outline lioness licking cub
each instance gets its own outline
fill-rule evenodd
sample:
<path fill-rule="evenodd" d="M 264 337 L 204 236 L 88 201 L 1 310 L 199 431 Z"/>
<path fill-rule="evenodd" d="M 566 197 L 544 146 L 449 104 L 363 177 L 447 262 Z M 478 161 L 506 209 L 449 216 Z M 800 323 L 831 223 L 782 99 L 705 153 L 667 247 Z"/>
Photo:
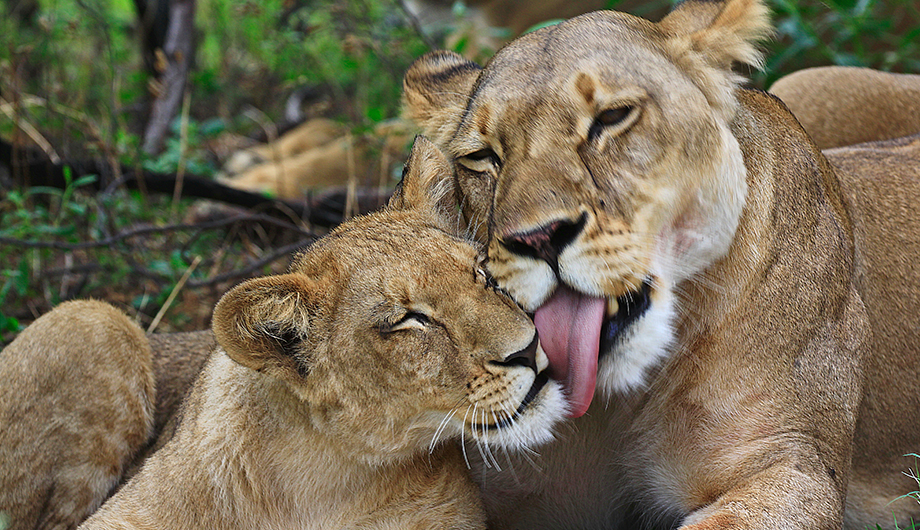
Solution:
<path fill-rule="evenodd" d="M 418 139 L 401 188 L 386 210 L 346 223 L 299 255 L 288 274 L 249 280 L 225 294 L 214 311 L 213 326 L 219 344 L 187 398 L 176 433 L 113 498 L 83 524 L 82 528 L 485 528 L 485 519 L 477 490 L 469 478 L 459 447 L 447 442 L 463 437 L 492 447 L 524 447 L 548 440 L 554 423 L 566 414 L 559 383 L 547 380 L 547 361 L 529 317 L 504 294 L 493 286 L 481 265 L 476 247 L 447 233 L 454 223 L 433 186 L 448 163 L 428 141 Z"/>
<path fill-rule="evenodd" d="M 492 529 L 740 529 L 859 530 L 920 518 L 920 505 L 902 495 L 917 488 L 903 473 L 920 444 L 920 238 L 920 135 L 822 153 L 779 99 L 742 86 L 733 64 L 761 65 L 758 42 L 771 31 L 768 3 L 761 0 L 685 0 L 658 23 L 611 11 L 587 14 L 525 35 L 504 47 L 483 67 L 451 52 L 431 52 L 416 61 L 404 77 L 406 113 L 452 160 L 455 175 L 444 184 L 455 188 L 465 224 L 487 248 L 489 268 L 498 284 L 532 313 L 554 376 L 565 384 L 573 425 L 541 450 L 540 471 L 502 473 L 472 459 Z M 841 120 L 863 130 L 868 125 L 844 111 Z"/>

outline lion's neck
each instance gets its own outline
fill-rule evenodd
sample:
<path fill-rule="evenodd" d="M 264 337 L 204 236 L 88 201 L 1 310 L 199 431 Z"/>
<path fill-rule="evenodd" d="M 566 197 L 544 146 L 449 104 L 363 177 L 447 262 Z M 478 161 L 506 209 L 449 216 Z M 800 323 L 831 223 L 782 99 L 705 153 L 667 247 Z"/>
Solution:
<path fill-rule="evenodd" d="M 265 526 L 265 521 L 274 520 L 285 527 L 340 527 L 354 518 L 378 509 L 382 500 L 399 494 L 404 481 L 401 477 L 407 471 L 404 462 L 373 462 L 349 453 L 351 445 L 318 432 L 310 420 L 308 407 L 281 383 L 238 365 L 224 355 L 217 355 L 206 368 L 207 385 L 195 389 L 201 400 L 196 412 L 197 421 L 183 423 L 177 435 L 195 437 L 196 443 L 186 445 L 192 454 L 185 455 L 207 470 L 215 509 L 232 519 L 254 517 L 255 526 Z"/>
<path fill-rule="evenodd" d="M 841 204 L 834 203 L 835 191 L 828 188 L 835 179 L 825 159 L 797 123 L 774 98 L 758 91 L 738 90 L 741 104 L 732 126 L 732 131 L 742 150 L 747 170 L 747 196 L 734 238 L 727 254 L 705 270 L 701 275 L 702 281 L 693 278 L 682 286 L 683 307 L 694 317 L 683 324 L 684 343 L 691 342 L 698 332 L 718 326 L 730 312 L 741 305 L 754 286 L 763 284 L 765 276 L 782 256 L 820 251 L 809 247 L 817 240 L 799 236 L 815 228 L 818 218 L 839 220 L 846 215 Z"/>

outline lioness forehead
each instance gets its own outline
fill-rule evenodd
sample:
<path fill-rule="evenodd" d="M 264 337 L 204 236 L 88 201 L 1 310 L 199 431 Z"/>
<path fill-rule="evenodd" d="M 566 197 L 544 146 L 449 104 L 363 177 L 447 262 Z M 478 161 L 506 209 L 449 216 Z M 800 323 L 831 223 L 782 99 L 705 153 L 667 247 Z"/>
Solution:
<path fill-rule="evenodd" d="M 616 64 L 622 68 L 631 70 L 640 67 L 635 61 L 640 54 L 645 62 L 650 51 L 655 49 L 656 28 L 648 22 L 625 14 L 612 12 L 597 12 L 579 17 L 542 29 L 518 39 L 500 50 L 486 66 L 482 76 L 480 87 L 495 84 L 491 79 L 499 75 L 518 81 L 518 85 L 542 85 L 559 79 L 560 73 L 580 69 L 584 61 L 591 61 L 593 68 L 597 69 L 597 57 L 604 57 L 604 63 Z M 640 72 L 648 69 L 648 64 L 642 63 Z M 511 93 L 505 85 L 505 94 Z"/>
<path fill-rule="evenodd" d="M 658 33 L 651 22 L 626 14 L 615 12 L 595 12 L 584 15 L 541 29 L 517 39 L 497 52 L 485 69 L 504 68 L 510 65 L 541 65 L 551 69 L 567 65 L 545 60 L 549 58 L 576 59 L 593 55 L 602 51 L 610 51 L 616 54 L 626 53 L 638 43 L 650 44 Z"/>
<path fill-rule="evenodd" d="M 466 135 L 486 134 L 488 123 L 498 124 L 516 122 L 512 127 L 519 127 L 522 121 L 531 121 L 534 127 L 546 126 L 546 115 L 554 122 L 572 124 L 572 116 L 566 115 L 585 105 L 591 106 L 597 103 L 594 98 L 602 92 L 614 98 L 620 90 L 633 90 L 630 94 L 658 92 L 663 83 L 673 84 L 680 75 L 665 49 L 657 43 L 661 39 L 657 28 L 647 21 L 626 14 L 613 12 L 598 12 L 575 18 L 521 37 L 498 52 L 481 73 L 459 127 L 457 140 L 462 141 Z M 568 96 L 570 106 L 559 96 Z M 499 115 L 510 112 L 516 116 Z"/>

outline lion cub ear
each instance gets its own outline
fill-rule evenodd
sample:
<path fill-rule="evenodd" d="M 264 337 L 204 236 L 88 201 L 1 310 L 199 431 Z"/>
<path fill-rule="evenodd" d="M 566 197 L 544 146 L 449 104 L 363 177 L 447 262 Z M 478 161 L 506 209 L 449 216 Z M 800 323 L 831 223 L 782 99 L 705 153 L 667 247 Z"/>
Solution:
<path fill-rule="evenodd" d="M 694 52 L 711 66 L 727 71 L 735 61 L 759 68 L 762 66 L 763 55 L 757 43 L 771 34 L 772 30 L 769 19 L 769 9 L 762 0 L 731 0 L 723 1 L 701 0 L 685 0 L 659 22 L 659 26 L 669 38 L 670 42 L 678 48 L 678 52 Z"/>
<path fill-rule="evenodd" d="M 388 204 L 388 209 L 395 210 L 417 211 L 429 216 L 436 225 L 447 233 L 458 233 L 460 224 L 457 194 L 455 190 L 452 169 L 446 157 L 436 146 L 423 136 L 417 136 L 414 142 L 403 171 L 402 178 Z"/>
<path fill-rule="evenodd" d="M 426 54 L 414 61 L 410 66 L 403 79 L 403 115 L 422 128 L 424 134 L 436 142 L 446 139 L 446 135 L 451 132 L 444 129 L 458 121 L 457 117 L 463 112 L 474 85 L 482 69 L 479 65 L 464 58 L 456 53 L 448 51 L 434 51 Z"/>
<path fill-rule="evenodd" d="M 323 294 L 316 281 L 304 275 L 292 273 L 252 279 L 233 288 L 222 297 L 215 308 L 212 320 L 212 328 L 221 347 L 236 362 L 251 369 L 285 378 L 306 376 L 311 368 L 311 357 L 306 343 L 320 306 L 316 299 Z"/>

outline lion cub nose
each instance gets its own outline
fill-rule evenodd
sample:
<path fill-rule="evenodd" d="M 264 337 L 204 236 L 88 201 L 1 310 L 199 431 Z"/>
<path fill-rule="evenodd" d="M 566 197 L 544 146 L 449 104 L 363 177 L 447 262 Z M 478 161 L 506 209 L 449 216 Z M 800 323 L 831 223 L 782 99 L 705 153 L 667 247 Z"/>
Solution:
<path fill-rule="evenodd" d="M 497 361 L 496 364 L 507 366 L 513 366 L 517 365 L 529 368 L 536 373 L 540 371 L 537 360 L 537 354 L 539 342 L 538 334 L 535 331 L 533 339 L 527 347 L 511 354 L 501 361 Z"/>
<path fill-rule="evenodd" d="M 504 236 L 500 242 L 511 252 L 524 256 L 542 260 L 548 263 L 555 271 L 558 267 L 558 257 L 565 247 L 575 240 L 584 228 L 588 214 L 584 213 L 575 221 L 562 219 L 550 222 L 536 229 L 524 232 L 511 233 Z"/>

